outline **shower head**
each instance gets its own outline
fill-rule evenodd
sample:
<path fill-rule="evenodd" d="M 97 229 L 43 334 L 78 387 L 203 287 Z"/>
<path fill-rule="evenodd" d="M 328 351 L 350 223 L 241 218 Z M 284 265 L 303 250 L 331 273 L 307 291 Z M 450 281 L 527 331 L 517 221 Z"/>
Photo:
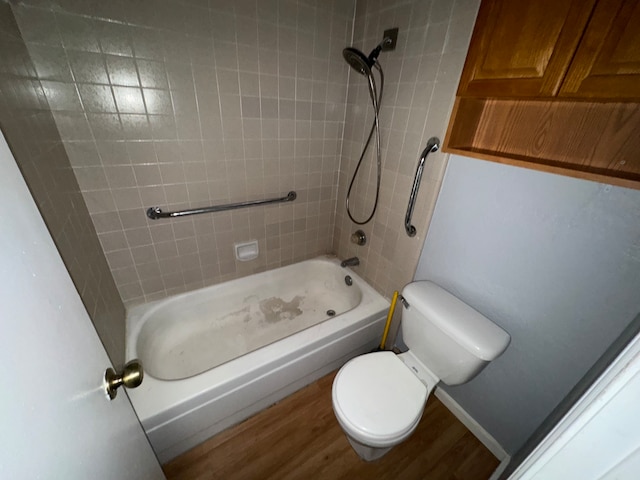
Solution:
<path fill-rule="evenodd" d="M 371 69 L 376 62 L 379 55 L 383 48 L 390 44 L 393 39 L 386 37 L 383 41 L 372 50 L 368 57 L 361 51 L 352 47 L 343 48 L 343 56 L 349 65 L 359 73 L 366 76 L 371 75 Z"/>
<path fill-rule="evenodd" d="M 343 49 L 343 56 L 349 65 L 359 73 L 366 76 L 371 75 L 371 68 L 372 64 L 363 52 L 355 48 L 349 47 Z"/>

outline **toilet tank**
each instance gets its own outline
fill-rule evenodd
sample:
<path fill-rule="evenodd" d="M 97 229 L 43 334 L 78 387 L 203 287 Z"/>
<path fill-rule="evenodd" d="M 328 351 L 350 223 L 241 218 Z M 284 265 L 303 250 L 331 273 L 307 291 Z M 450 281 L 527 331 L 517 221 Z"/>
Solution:
<path fill-rule="evenodd" d="M 504 352 L 510 341 L 510 335 L 497 325 L 465 303 L 436 284 L 429 281 L 418 281 L 408 284 L 401 293 L 408 305 L 403 306 L 402 324 L 403 338 L 405 343 L 419 360 L 444 383 L 451 385 L 466 383 L 474 377 L 490 362 Z"/>

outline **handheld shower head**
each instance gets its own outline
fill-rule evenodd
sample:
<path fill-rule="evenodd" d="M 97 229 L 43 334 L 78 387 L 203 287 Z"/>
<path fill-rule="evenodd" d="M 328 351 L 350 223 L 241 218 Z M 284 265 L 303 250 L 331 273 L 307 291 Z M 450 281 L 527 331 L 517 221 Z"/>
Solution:
<path fill-rule="evenodd" d="M 384 47 L 392 43 L 392 39 L 388 37 L 385 37 L 382 42 L 375 47 L 371 52 L 368 57 L 361 51 L 352 47 L 343 48 L 343 56 L 349 65 L 359 73 L 366 76 L 371 74 L 371 69 L 376 62 L 377 58 Z"/>
<path fill-rule="evenodd" d="M 361 50 L 351 47 L 343 48 L 343 57 L 352 68 L 367 78 L 370 96 L 374 113 L 374 121 L 350 182 L 345 199 L 347 213 L 350 219 L 358 225 L 363 225 L 372 220 L 377 208 L 379 197 L 382 172 L 380 126 L 379 121 L 380 105 L 384 84 L 384 75 L 383 70 L 377 59 L 382 50 L 393 50 L 396 44 L 398 29 L 385 30 L 383 41 L 372 50 L 368 57 Z M 350 207 L 351 192 L 366 154 L 366 152 L 375 131 L 377 167 L 375 199 L 371 212 L 365 220 L 357 220 L 352 214 Z M 380 88 L 378 93 L 375 78 L 372 71 L 374 67 L 378 72 L 380 80 Z"/>
<path fill-rule="evenodd" d="M 363 75 L 367 76 L 371 74 L 371 67 L 373 63 L 366 57 L 364 53 L 357 49 L 352 47 L 348 47 L 343 49 L 343 57 L 351 67 L 359 73 Z"/>

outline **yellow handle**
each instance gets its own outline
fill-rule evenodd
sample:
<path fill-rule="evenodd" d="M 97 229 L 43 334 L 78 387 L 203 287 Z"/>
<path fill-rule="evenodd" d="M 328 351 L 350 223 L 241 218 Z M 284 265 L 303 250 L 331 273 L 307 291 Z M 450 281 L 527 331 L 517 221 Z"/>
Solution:
<path fill-rule="evenodd" d="M 398 291 L 395 291 L 392 298 L 391 303 L 387 317 L 385 326 L 382 338 L 380 345 L 380 349 L 383 350 L 385 345 L 390 326 L 393 316 L 398 296 Z"/>

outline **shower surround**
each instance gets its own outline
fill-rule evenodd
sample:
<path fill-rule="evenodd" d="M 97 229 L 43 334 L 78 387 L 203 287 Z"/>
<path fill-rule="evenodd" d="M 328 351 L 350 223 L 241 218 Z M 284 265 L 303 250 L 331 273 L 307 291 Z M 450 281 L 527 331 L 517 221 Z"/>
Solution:
<path fill-rule="evenodd" d="M 340 153 L 345 111 L 347 68 L 339 52 L 350 41 L 354 2 L 325 2 L 284 1 L 182 2 L 165 0 L 132 2 L 22 2 L 13 9 L 107 259 L 122 300 L 129 306 L 331 252 Z M 178 219 L 149 221 L 143 211 L 154 205 L 169 210 L 281 196 L 294 189 L 299 196 L 294 203 Z M 257 239 L 262 254 L 256 261 L 244 263 L 234 260 L 233 243 Z"/>
<path fill-rule="evenodd" d="M 419 152 L 430 135 L 443 136 L 477 11 L 479 0 L 321 1 L 317 0 L 189 1 L 77 2 L 65 0 L 27 0 L 5 5 L 16 17 L 20 38 L 34 67 L 23 75 L 60 138 L 58 152 L 70 163 L 114 280 L 100 276 L 96 285 L 114 283 L 124 304 L 131 306 L 332 252 L 341 257 L 360 256 L 359 274 L 387 297 L 412 278 L 446 163 L 445 154 L 432 155 L 427 163 L 414 215 L 417 237 L 405 237 L 402 223 Z M 365 82 L 344 63 L 341 52 L 347 45 L 365 49 L 380 42 L 383 30 L 399 26 L 397 49 L 379 56 L 387 77 L 381 110 L 383 169 L 380 206 L 372 222 L 363 227 L 370 241 L 362 248 L 348 242 L 354 226 L 348 219 L 343 206 L 348 183 L 373 118 Z M 296 202 L 179 219 L 148 220 L 143 211 L 154 205 L 169 210 L 282 196 L 292 189 L 299 193 Z M 364 174 L 356 183 L 351 201 L 357 211 L 370 205 L 376 163 L 367 158 Z M 239 262 L 234 259 L 233 243 L 257 239 L 261 254 L 254 262 Z M 103 317 L 116 344 L 123 338 L 124 318 Z M 99 298 L 98 305 L 119 303 Z"/>
<path fill-rule="evenodd" d="M 435 136 L 443 139 L 476 16 L 479 2 L 475 0 L 359 1 L 355 11 L 352 46 L 367 52 L 381 41 L 384 29 L 400 27 L 396 50 L 380 53 L 379 60 L 385 72 L 385 84 L 380 107 L 380 121 L 382 141 L 382 176 L 378 209 L 371 223 L 363 227 L 368 239 L 367 245 L 363 247 L 350 243 L 350 237 L 355 229 L 346 212 L 344 202 L 351 177 L 372 124 L 373 116 L 366 80 L 356 73 L 351 74 L 349 82 L 336 214 L 336 220 L 333 249 L 341 259 L 358 255 L 361 261 L 360 274 L 381 293 L 388 297 L 412 280 L 439 190 L 448 155 L 441 152 L 430 154 L 427 160 L 413 216 L 413 224 L 417 230 L 416 237 L 408 237 L 403 226 L 412 184 L 419 157 L 429 138 Z M 376 185 L 375 148 L 371 148 L 355 183 L 349 205 L 356 205 L 355 218 L 365 218 L 374 202 Z"/>
<path fill-rule="evenodd" d="M 387 296 L 412 276 L 438 188 L 446 157 L 439 153 L 427 167 L 416 212 L 418 238 L 403 239 L 401 222 L 412 175 L 423 140 L 436 134 L 442 137 L 477 9 L 477 1 L 320 2 L 311 0 L 207 1 L 72 2 L 56 0 L 22 2 L 12 7 L 124 304 L 132 305 L 287 264 L 333 250 L 343 257 L 358 254 L 363 260 L 363 276 Z M 342 210 L 346 186 L 372 116 L 367 106 L 366 85 L 349 73 L 340 51 L 350 43 L 362 48 L 379 43 L 383 29 L 399 26 L 398 48 L 379 57 L 387 75 L 381 114 L 383 141 L 383 174 L 380 211 L 368 226 L 371 243 L 362 250 L 348 244 L 351 225 Z M 297 202 L 205 216 L 150 222 L 143 213 L 150 206 L 174 209 L 280 196 L 293 189 L 299 192 Z M 263 254 L 255 262 L 237 262 L 233 256 L 233 243 L 256 238 Z M 367 206 L 371 189 L 368 181 L 356 182 L 353 204 Z"/>

